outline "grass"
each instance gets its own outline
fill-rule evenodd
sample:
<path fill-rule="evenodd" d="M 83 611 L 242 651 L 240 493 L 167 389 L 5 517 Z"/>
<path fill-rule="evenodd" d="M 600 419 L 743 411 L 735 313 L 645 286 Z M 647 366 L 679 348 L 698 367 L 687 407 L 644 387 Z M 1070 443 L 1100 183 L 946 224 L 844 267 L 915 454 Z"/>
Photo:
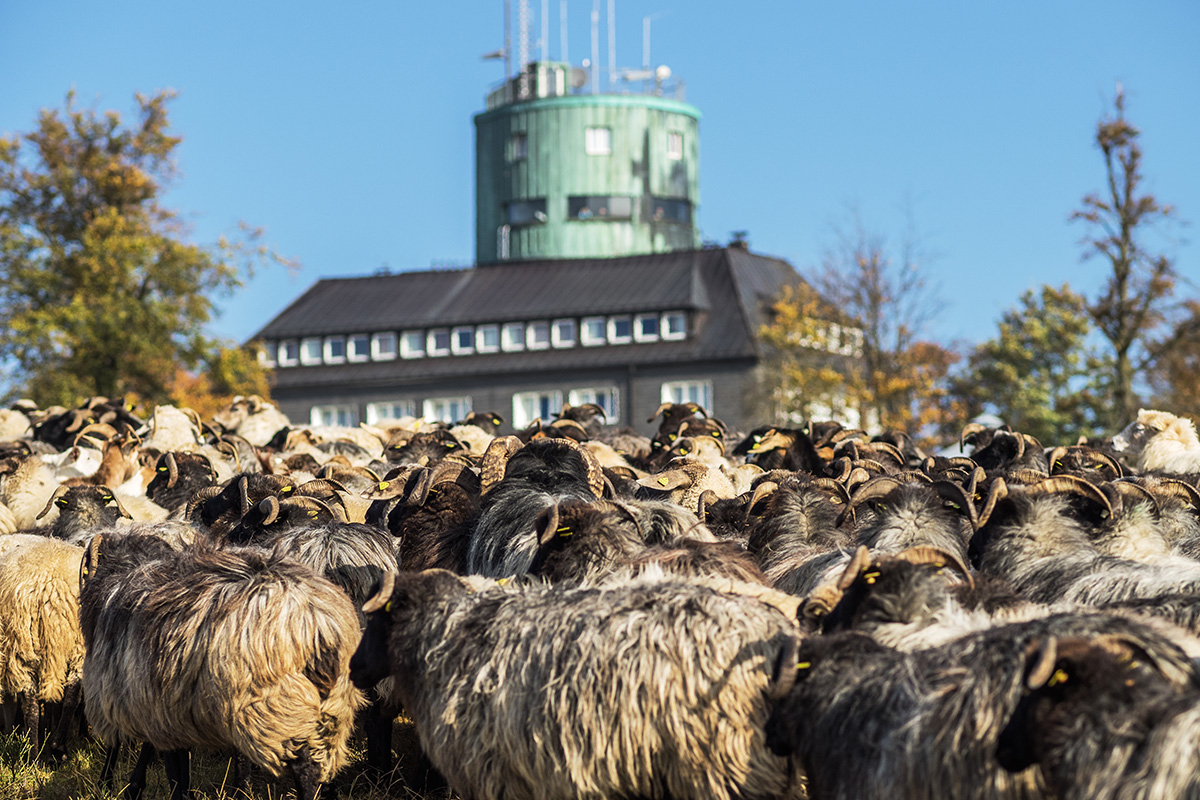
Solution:
<path fill-rule="evenodd" d="M 95 739 L 76 740 L 65 760 L 55 766 L 30 757 L 30 741 L 22 731 L 0 736 L 0 800 L 80 800 L 84 798 L 116 800 L 133 766 L 137 752 L 124 752 L 116 773 L 116 797 L 100 788 L 100 775 L 105 755 L 104 747 Z M 334 778 L 323 794 L 322 798 L 353 798 L 357 800 L 382 800 L 386 798 L 410 800 L 449 800 L 453 797 L 446 788 L 418 789 L 426 783 L 423 762 L 412 723 L 402 719 L 393 726 L 393 748 L 397 766 L 391 774 L 379 777 L 365 767 L 365 742 L 357 737 L 352 745 L 353 761 Z M 279 800 L 294 795 L 294 786 L 288 774 L 277 780 L 259 770 L 252 771 L 248 795 L 232 791 L 233 762 L 229 754 L 193 753 L 191 772 L 192 795 L 198 800 Z M 145 800 L 169 797 L 169 790 L 161 764 L 157 762 L 148 770 Z"/>

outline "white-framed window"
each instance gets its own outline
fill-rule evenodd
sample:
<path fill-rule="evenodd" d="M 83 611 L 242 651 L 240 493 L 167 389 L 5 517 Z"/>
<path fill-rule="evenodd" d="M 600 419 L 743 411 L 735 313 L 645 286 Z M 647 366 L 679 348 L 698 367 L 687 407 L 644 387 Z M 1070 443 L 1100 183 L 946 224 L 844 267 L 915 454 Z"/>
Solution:
<path fill-rule="evenodd" d="M 524 350 L 526 341 L 525 334 L 525 324 L 522 322 L 512 322 L 503 324 L 501 335 L 501 346 L 503 350 L 508 352 Z"/>
<path fill-rule="evenodd" d="M 397 338 L 394 332 L 373 333 L 371 348 L 372 360 L 391 360 L 396 357 L 397 345 Z"/>
<path fill-rule="evenodd" d="M 400 337 L 400 356 L 407 359 L 423 357 L 425 353 L 425 332 L 418 330 L 410 330 L 401 332 Z"/>
<path fill-rule="evenodd" d="M 610 155 L 612 151 L 612 132 L 611 128 L 605 127 L 587 127 L 585 131 L 585 152 L 590 155 Z"/>
<path fill-rule="evenodd" d="M 325 363 L 330 364 L 338 364 L 346 362 L 346 336 L 332 336 L 324 338 L 323 357 Z"/>
<path fill-rule="evenodd" d="M 526 329 L 526 344 L 528 349 L 535 350 L 548 349 L 551 345 L 551 327 L 549 321 L 535 321 L 527 324 Z"/>
<path fill-rule="evenodd" d="M 313 365 L 321 363 L 323 349 L 321 337 L 310 337 L 301 340 L 300 351 L 300 360 L 303 365 Z"/>
<path fill-rule="evenodd" d="M 676 131 L 669 131 L 667 134 L 667 155 L 669 159 L 678 160 L 683 158 L 683 133 Z"/>
<path fill-rule="evenodd" d="M 293 339 L 279 341 L 277 355 L 277 360 L 278 366 L 283 367 L 294 366 L 299 363 L 299 358 L 300 350 L 298 341 Z"/>
<path fill-rule="evenodd" d="M 561 409 L 562 403 L 562 391 L 539 391 L 515 393 L 513 397 L 513 427 L 518 430 L 528 427 L 536 418 L 548 423 Z"/>
<path fill-rule="evenodd" d="M 451 333 L 449 328 L 436 328 L 428 331 L 426 338 L 426 354 L 431 357 L 437 357 L 449 355 L 451 351 Z"/>
<path fill-rule="evenodd" d="M 528 156 L 528 137 L 526 132 L 515 132 L 510 136 L 509 143 L 509 161 L 525 160 Z"/>
<path fill-rule="evenodd" d="M 606 321 L 604 317 L 586 317 L 581 320 L 581 343 L 585 346 L 597 346 L 605 343 L 607 332 Z"/>
<path fill-rule="evenodd" d="M 370 359 L 371 351 L 370 336 L 366 334 L 356 334 L 348 337 L 347 342 L 347 360 L 351 362 L 364 362 Z"/>
<path fill-rule="evenodd" d="M 366 407 L 366 424 L 375 424 L 383 420 L 392 419 L 400 419 L 406 417 L 415 417 L 415 404 L 412 399 L 368 403 Z"/>
<path fill-rule="evenodd" d="M 350 427 L 357 426 L 359 422 L 357 406 L 346 404 L 331 404 L 312 407 L 310 413 L 310 425 L 316 425 Z"/>
<path fill-rule="evenodd" d="M 636 342 L 652 342 L 657 341 L 660 337 L 660 331 L 661 321 L 659 313 L 651 314 L 639 314 L 635 316 L 633 324 L 633 335 Z"/>
<path fill-rule="evenodd" d="M 278 356 L 279 347 L 279 343 L 275 341 L 263 341 L 258 351 L 258 363 L 264 367 L 272 367 L 276 365 Z"/>
<path fill-rule="evenodd" d="M 452 329 L 451 334 L 451 351 L 456 355 L 467 355 L 475 353 L 475 332 L 473 326 L 459 326 Z"/>
<path fill-rule="evenodd" d="M 632 318 L 628 315 L 611 316 L 608 320 L 608 344 L 626 344 L 632 341 L 633 337 L 633 323 Z"/>
<path fill-rule="evenodd" d="M 576 343 L 577 338 L 576 329 L 576 323 L 574 319 L 559 319 L 553 321 L 551 333 L 552 343 L 555 348 L 568 348 L 573 347 Z"/>
<path fill-rule="evenodd" d="M 605 413 L 604 423 L 609 425 L 618 424 L 620 415 L 619 392 L 618 387 L 589 387 L 569 390 L 568 403 L 572 406 L 577 406 L 589 403 L 593 403 L 601 407 Z"/>
<path fill-rule="evenodd" d="M 500 348 L 500 332 L 499 325 L 481 325 L 476 328 L 475 337 L 475 348 L 478 353 L 492 353 L 497 352 Z"/>
<path fill-rule="evenodd" d="M 465 418 L 472 410 L 471 398 L 467 396 L 432 398 L 424 400 L 422 411 L 422 416 L 427 420 L 454 423 L 458 422 Z"/>
<path fill-rule="evenodd" d="M 660 333 L 661 338 L 665 340 L 681 340 L 686 338 L 686 315 L 680 311 L 667 312 L 662 315 Z"/>
<path fill-rule="evenodd" d="M 695 403 L 704 408 L 706 412 L 713 414 L 712 397 L 712 382 L 708 380 L 694 380 L 690 381 L 681 381 L 663 382 L 661 390 L 661 403 Z"/>

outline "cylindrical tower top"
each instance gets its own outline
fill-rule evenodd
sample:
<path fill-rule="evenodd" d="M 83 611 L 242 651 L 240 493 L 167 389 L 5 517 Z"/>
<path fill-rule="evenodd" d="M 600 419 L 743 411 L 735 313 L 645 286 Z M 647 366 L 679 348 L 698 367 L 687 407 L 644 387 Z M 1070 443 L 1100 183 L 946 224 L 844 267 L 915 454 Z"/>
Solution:
<path fill-rule="evenodd" d="M 515 259 L 608 257 L 698 248 L 700 242 L 695 213 L 699 204 L 699 110 L 663 90 L 670 71 L 663 67 L 638 79 L 646 82 L 646 93 L 568 93 L 586 83 L 587 73 L 553 61 L 528 64 L 523 75 L 506 81 L 489 95 L 487 110 L 476 115 L 476 261 L 481 264 Z"/>

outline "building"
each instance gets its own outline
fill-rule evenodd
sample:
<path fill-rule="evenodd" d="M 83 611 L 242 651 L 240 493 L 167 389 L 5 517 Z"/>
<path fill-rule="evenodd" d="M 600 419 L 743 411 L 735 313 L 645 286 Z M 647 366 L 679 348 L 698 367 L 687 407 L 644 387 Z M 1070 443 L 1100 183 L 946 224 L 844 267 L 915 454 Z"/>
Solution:
<path fill-rule="evenodd" d="M 787 263 L 734 246 L 610 258 L 511 261 L 459 270 L 436 270 L 319 281 L 258 332 L 277 380 L 271 394 L 284 412 L 297 423 L 352 424 L 408 415 L 457 421 L 473 410 L 498 412 L 516 429 L 539 417 L 548 421 L 563 403 L 596 402 L 606 410 L 609 422 L 641 429 L 662 402 L 696 401 L 733 426 L 749 423 L 748 401 L 760 355 L 756 336 L 772 297 L 797 275 Z"/>
<path fill-rule="evenodd" d="M 696 401 L 735 428 L 753 422 L 750 401 L 761 356 L 756 338 L 770 302 L 783 285 L 800 279 L 783 260 L 751 253 L 741 241 L 724 248 L 701 247 L 696 215 L 699 202 L 699 110 L 683 101 L 682 86 L 666 67 L 636 71 L 641 89 L 599 92 L 597 74 L 545 59 L 527 64 L 488 94 L 486 110 L 476 115 L 476 266 L 467 269 L 418 271 L 319 281 L 255 335 L 265 343 L 265 363 L 275 368 L 274 401 L 295 422 L 352 424 L 413 415 L 456 422 L 472 410 L 500 413 L 517 430 L 538 418 L 548 421 L 563 404 L 597 403 L 607 411 L 608 422 L 651 431 L 647 420 L 662 402 Z"/>

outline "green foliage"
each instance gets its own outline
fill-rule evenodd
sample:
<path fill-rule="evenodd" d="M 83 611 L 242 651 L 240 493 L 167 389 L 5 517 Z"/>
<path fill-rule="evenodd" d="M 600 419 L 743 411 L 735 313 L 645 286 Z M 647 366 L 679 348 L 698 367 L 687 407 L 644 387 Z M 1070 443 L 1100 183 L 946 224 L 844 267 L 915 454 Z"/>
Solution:
<path fill-rule="evenodd" d="M 1097 381 L 1107 374 L 1111 365 L 1087 342 L 1093 330 L 1086 299 L 1065 285 L 1059 288 L 1043 285 L 1039 291 L 1027 290 L 1021 297 L 1018 306 L 1003 313 L 997 337 L 976 346 L 970 354 L 965 372 L 954 380 L 954 393 L 963 399 L 970 412 L 988 411 L 999 416 L 1016 430 L 1033 435 L 1046 444 L 1073 444 L 1079 435 L 1098 436 L 1105 428 L 1104 411 L 1108 404 L 1105 387 Z"/>
<path fill-rule="evenodd" d="M 256 233 L 248 230 L 245 242 L 204 247 L 186 241 L 187 230 L 176 213 L 161 206 L 157 200 L 174 175 L 173 155 L 181 139 L 168 133 L 167 105 L 174 95 L 164 91 L 151 97 L 137 96 L 138 111 L 135 123 L 125 127 L 116 111 L 79 110 L 68 93 L 64 111 L 44 110 L 33 133 L 0 141 L 0 358 L 10 365 L 17 392 L 42 404 L 72 405 L 82 396 L 136 394 L 149 401 L 166 401 L 176 367 L 194 368 L 217 347 L 202 331 L 214 315 L 214 299 L 241 286 L 241 273 L 252 269 L 255 255 L 273 257 L 263 249 L 251 249 Z"/>

